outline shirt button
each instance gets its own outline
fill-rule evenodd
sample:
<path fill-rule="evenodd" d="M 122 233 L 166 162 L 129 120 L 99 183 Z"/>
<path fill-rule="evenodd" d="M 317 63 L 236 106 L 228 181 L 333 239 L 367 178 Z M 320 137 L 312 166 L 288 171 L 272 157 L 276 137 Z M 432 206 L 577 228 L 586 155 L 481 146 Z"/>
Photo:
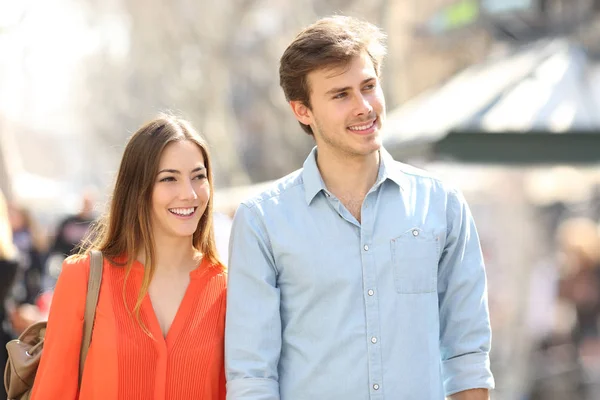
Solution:
<path fill-rule="evenodd" d="M 419 236 L 419 231 L 415 229 L 415 230 L 412 231 L 413 236 Z"/>
<path fill-rule="evenodd" d="M 369 296 L 373 296 L 374 295 L 374 291 L 372 290 L 368 290 L 368 294 Z"/>
<path fill-rule="evenodd" d="M 373 387 L 374 390 L 379 390 L 380 386 L 378 384 L 374 384 Z"/>
<path fill-rule="evenodd" d="M 371 340 L 371 341 L 373 344 L 377 343 L 377 338 L 376 337 L 372 337 Z"/>
<path fill-rule="evenodd" d="M 369 246 L 368 245 L 364 245 L 364 247 L 363 247 L 365 251 L 368 251 L 369 250 Z"/>

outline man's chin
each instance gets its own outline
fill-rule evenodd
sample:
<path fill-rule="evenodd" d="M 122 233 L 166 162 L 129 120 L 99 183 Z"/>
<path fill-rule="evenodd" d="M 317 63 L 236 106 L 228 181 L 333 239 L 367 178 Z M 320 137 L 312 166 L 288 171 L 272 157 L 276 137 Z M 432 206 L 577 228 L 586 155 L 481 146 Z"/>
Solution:
<path fill-rule="evenodd" d="M 373 151 L 378 151 L 381 149 L 382 145 L 382 141 L 381 137 L 378 131 L 368 142 L 367 147 Z"/>
<path fill-rule="evenodd" d="M 367 145 L 369 146 L 364 146 L 359 151 L 355 152 L 360 155 L 366 157 L 378 152 L 382 147 L 381 142 L 374 142 Z"/>

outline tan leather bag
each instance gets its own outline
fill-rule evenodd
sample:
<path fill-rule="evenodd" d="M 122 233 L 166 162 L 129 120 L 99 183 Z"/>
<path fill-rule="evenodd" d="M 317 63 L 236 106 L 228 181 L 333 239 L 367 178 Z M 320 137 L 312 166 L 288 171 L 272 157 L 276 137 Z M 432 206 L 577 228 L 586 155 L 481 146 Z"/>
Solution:
<path fill-rule="evenodd" d="M 4 383 L 8 396 L 8 400 L 30 400 L 31 392 L 42 353 L 46 328 L 46 321 L 31 324 L 16 340 L 11 341 L 6 345 L 8 352 L 8 360 L 5 368 Z M 91 340 L 96 309 L 102 279 L 103 259 L 101 251 L 92 250 L 91 255 L 90 272 L 87 291 L 82 341 L 80 354 L 79 381 L 80 385 L 86 357 Z"/>

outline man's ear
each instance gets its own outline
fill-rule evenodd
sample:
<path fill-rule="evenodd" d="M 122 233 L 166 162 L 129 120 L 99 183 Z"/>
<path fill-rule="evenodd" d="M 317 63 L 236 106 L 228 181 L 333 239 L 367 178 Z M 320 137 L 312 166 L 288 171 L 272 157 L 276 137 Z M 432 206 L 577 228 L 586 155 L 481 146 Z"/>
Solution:
<path fill-rule="evenodd" d="M 310 110 L 303 102 L 299 101 L 290 101 L 289 104 L 295 116 L 299 122 L 305 125 L 311 125 L 313 119 L 312 114 Z"/>

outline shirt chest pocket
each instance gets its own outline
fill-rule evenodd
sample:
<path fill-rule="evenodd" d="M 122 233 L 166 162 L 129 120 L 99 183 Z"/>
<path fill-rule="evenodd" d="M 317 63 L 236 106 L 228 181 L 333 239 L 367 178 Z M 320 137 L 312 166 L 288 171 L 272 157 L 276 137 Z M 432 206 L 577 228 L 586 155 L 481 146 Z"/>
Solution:
<path fill-rule="evenodd" d="M 414 294 L 435 292 L 437 285 L 437 273 L 439 248 L 439 241 L 437 237 L 418 228 L 414 228 L 409 230 L 402 235 L 391 240 L 391 256 L 395 287 L 398 293 L 403 294 Z"/>

